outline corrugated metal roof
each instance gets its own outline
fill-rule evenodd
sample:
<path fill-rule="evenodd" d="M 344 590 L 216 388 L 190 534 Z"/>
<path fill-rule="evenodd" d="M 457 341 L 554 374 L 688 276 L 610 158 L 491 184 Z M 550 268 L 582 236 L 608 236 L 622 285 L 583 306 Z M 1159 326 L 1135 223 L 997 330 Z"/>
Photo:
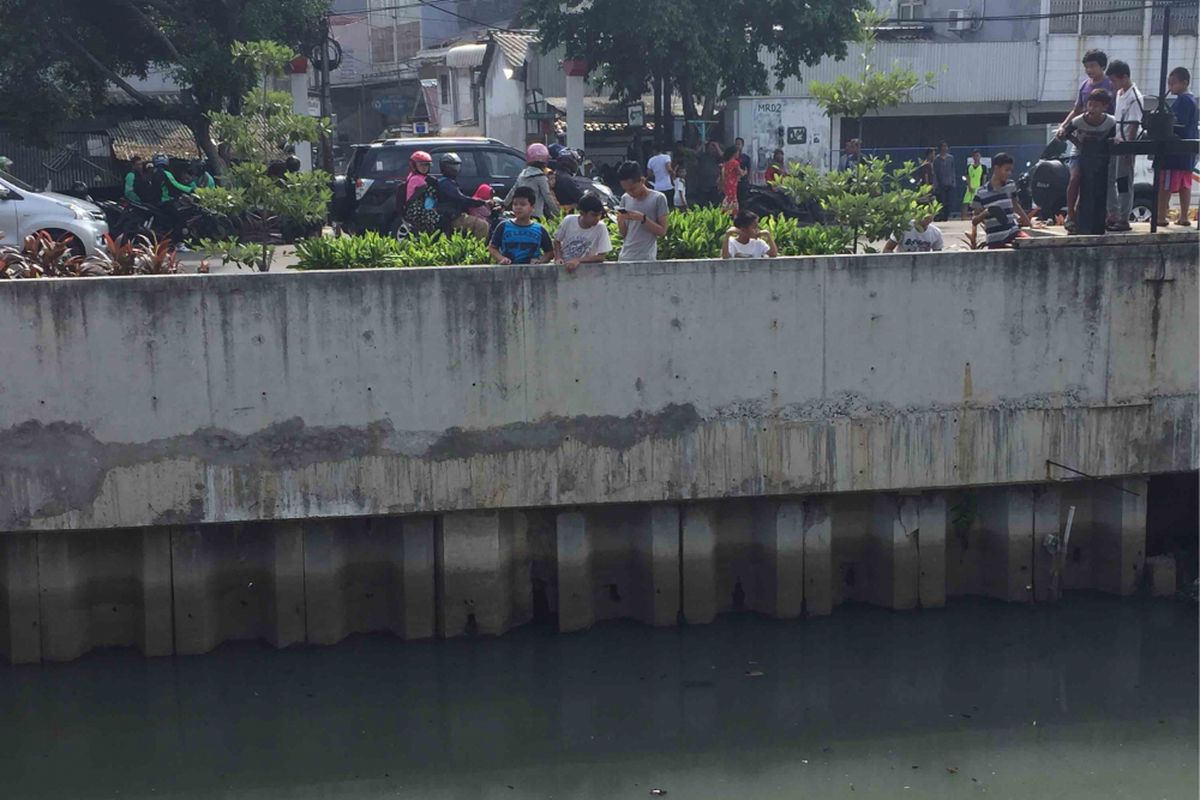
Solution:
<path fill-rule="evenodd" d="M 116 166 L 113 162 L 110 137 L 103 131 L 52 134 L 50 144 L 46 146 L 29 145 L 7 131 L 0 131 L 0 154 L 8 157 L 14 161 L 10 173 L 39 189 L 48 186 L 56 190 L 67 190 L 78 180 L 92 186 L 115 185 L 118 180 Z"/>
<path fill-rule="evenodd" d="M 886 71 L 895 63 L 910 67 L 920 74 L 935 72 L 935 86 L 919 90 L 913 97 L 913 102 L 934 103 L 1032 100 L 1038 96 L 1038 43 L 1033 41 L 1011 42 L 878 42 L 869 60 L 873 67 Z M 862 70 L 862 45 L 849 45 L 846 59 L 839 62 L 827 57 L 815 66 L 802 70 L 802 78 L 786 78 L 782 91 L 771 88 L 771 96 L 810 97 L 809 84 L 814 81 L 830 82 L 840 75 L 857 76 Z M 773 72 L 775 57 L 764 53 L 762 61 Z"/>
<path fill-rule="evenodd" d="M 531 33 L 512 33 L 500 31 L 494 31 L 491 35 L 498 46 L 509 68 L 516 69 L 525 63 L 529 46 L 536 41 L 536 36 Z"/>
<path fill-rule="evenodd" d="M 190 129 L 182 123 L 174 120 L 147 119 L 124 121 L 107 131 L 113 140 L 112 147 L 116 159 L 128 161 L 135 155 L 148 159 L 156 153 L 163 153 L 173 158 L 190 160 L 200 158 L 200 153 Z"/>
<path fill-rule="evenodd" d="M 470 68 L 482 66 L 487 48 L 486 44 L 464 44 L 452 48 L 446 53 L 445 60 L 446 66 L 453 68 Z"/>

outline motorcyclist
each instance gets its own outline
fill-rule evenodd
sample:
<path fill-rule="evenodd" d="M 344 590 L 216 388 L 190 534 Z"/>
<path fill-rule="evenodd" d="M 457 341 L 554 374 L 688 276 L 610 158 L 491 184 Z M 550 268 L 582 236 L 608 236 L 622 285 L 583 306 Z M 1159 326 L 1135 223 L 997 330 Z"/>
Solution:
<path fill-rule="evenodd" d="M 123 197 L 130 202 L 141 205 L 149 204 L 156 196 L 153 192 L 154 186 L 148 174 L 147 164 L 143 158 L 136 155 L 131 159 L 129 169 L 124 178 Z"/>
<path fill-rule="evenodd" d="M 555 172 L 554 195 L 560 207 L 575 207 L 584 194 L 584 189 L 577 176 L 578 166 L 575 155 L 571 151 L 565 150 L 560 153 L 555 162 Z"/>
<path fill-rule="evenodd" d="M 535 143 L 528 146 L 526 154 L 527 166 L 520 174 L 505 199 L 504 204 L 506 208 L 510 207 L 514 189 L 520 186 L 528 186 L 534 190 L 535 197 L 533 217 L 543 218 L 558 216 L 560 209 L 546 173 L 546 166 L 550 159 L 549 149 L 543 144 Z"/>
<path fill-rule="evenodd" d="M 432 166 L 432 158 L 428 152 L 418 149 L 409 158 L 409 173 L 405 181 L 398 190 L 397 206 L 410 229 L 417 233 L 436 231 L 439 221 L 437 180 L 429 174 Z"/>
<path fill-rule="evenodd" d="M 187 249 L 182 246 L 183 230 L 183 217 L 176 203 L 177 198 L 191 195 L 195 188 L 192 184 L 181 183 L 169 169 L 169 159 L 165 154 L 157 153 L 152 158 L 152 165 L 150 203 L 155 206 L 169 225 L 169 239 L 178 245 L 179 249 Z"/>
<path fill-rule="evenodd" d="M 207 162 L 202 159 L 192 162 L 191 168 L 191 172 L 194 177 L 192 183 L 195 188 L 215 188 L 216 183 L 211 173 L 207 168 Z"/>
<path fill-rule="evenodd" d="M 437 182 L 438 211 L 443 221 L 443 229 L 448 232 L 455 230 L 465 230 L 481 239 L 486 239 L 488 234 L 488 221 L 466 213 L 467 209 L 483 206 L 486 202 L 464 194 L 459 186 L 457 178 L 463 162 L 456 153 L 448 152 L 441 155 L 439 162 L 442 176 Z"/>

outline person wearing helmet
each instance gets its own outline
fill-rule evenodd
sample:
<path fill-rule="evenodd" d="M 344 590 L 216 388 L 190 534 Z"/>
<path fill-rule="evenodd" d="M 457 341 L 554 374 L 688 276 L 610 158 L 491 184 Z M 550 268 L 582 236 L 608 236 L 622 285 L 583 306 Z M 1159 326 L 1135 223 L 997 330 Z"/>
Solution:
<path fill-rule="evenodd" d="M 526 153 L 527 166 L 520 174 L 505 199 L 504 204 L 506 208 L 511 208 L 513 193 L 518 186 L 527 186 L 533 189 L 535 197 L 533 216 L 544 219 L 548 216 L 558 216 L 560 209 L 551 187 L 546 171 L 550 155 L 549 149 L 544 144 L 534 143 L 529 146 Z"/>
<path fill-rule="evenodd" d="M 418 149 L 410 157 L 409 165 L 410 172 L 400 190 L 404 194 L 399 198 L 398 206 L 402 211 L 404 220 L 415 233 L 433 232 L 438 227 L 439 215 L 437 208 L 437 182 L 429 173 L 432 166 L 432 158 L 428 152 Z"/>
<path fill-rule="evenodd" d="M 0 169 L 7 172 L 11 171 L 13 165 L 13 161 L 9 158 L 5 156 L 0 156 Z"/>
<path fill-rule="evenodd" d="M 568 207 L 573 208 L 577 205 L 584 193 L 584 189 L 581 183 L 577 180 L 578 164 L 574 154 L 565 148 L 555 161 L 555 182 L 553 188 L 555 197 L 559 205 L 566 211 Z"/>
<path fill-rule="evenodd" d="M 464 194 L 457 180 L 463 162 L 456 153 L 448 152 L 441 155 L 439 162 L 442 176 L 437 182 L 438 209 L 446 231 L 464 230 L 481 239 L 487 240 L 489 229 L 488 221 L 466 213 L 469 209 L 487 205 L 487 202 Z"/>

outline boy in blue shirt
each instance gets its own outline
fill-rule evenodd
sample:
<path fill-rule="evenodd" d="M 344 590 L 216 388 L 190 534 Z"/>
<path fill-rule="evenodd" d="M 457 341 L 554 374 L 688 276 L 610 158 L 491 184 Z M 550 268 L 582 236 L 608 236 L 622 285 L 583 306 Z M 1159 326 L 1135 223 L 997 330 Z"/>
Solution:
<path fill-rule="evenodd" d="M 495 263 L 500 265 L 546 263 L 553 257 L 553 245 L 547 230 L 532 218 L 536 196 L 533 189 L 527 186 L 519 186 L 514 189 L 510 201 L 515 219 L 502 222 L 496 228 L 489 243 L 489 250 Z"/>
<path fill-rule="evenodd" d="M 1159 224 L 1166 224 L 1171 194 L 1178 193 L 1180 202 L 1180 215 L 1175 224 L 1190 227 L 1190 211 L 1195 155 L 1190 153 L 1173 153 L 1164 157 L 1159 198 Z M 1185 67 L 1177 67 L 1168 75 L 1168 91 L 1177 97 L 1171 107 L 1175 120 L 1174 132 L 1177 137 L 1185 139 L 1196 139 L 1200 133 L 1200 115 L 1198 111 L 1196 98 L 1190 91 L 1190 73 Z"/>

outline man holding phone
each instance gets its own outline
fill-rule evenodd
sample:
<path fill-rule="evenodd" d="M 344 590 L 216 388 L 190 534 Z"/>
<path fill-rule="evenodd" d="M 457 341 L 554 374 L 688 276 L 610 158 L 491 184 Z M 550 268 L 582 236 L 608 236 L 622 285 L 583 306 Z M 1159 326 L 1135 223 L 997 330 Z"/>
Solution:
<path fill-rule="evenodd" d="M 665 195 L 646 186 L 640 164 L 628 160 L 618 167 L 617 177 L 624 192 L 617 213 L 618 229 L 623 239 L 618 261 L 625 262 L 657 260 L 657 239 L 667 234 L 668 203 Z"/>

